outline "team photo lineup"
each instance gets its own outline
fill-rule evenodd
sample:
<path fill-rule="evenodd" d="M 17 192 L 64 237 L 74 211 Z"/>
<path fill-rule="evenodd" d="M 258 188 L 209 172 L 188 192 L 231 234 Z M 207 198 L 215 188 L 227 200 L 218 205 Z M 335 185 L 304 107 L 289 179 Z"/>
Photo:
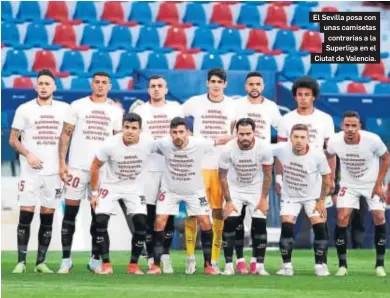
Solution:
<path fill-rule="evenodd" d="M 182 104 L 164 99 L 169 87 L 163 76 L 150 76 L 148 91 L 150 99 L 146 102 L 137 101 L 127 113 L 119 103 L 107 97 L 111 87 L 110 74 L 96 71 L 92 79 L 92 95 L 73 101 L 70 105 L 52 98 L 56 88 L 55 77 L 49 69 L 39 71 L 36 89 L 37 97 L 19 106 L 16 111 L 9 140 L 10 144 L 20 155 L 21 171 L 18 196 L 20 211 L 17 232 L 17 261 L 12 273 L 23 273 L 27 271 L 26 256 L 30 236 L 30 227 L 34 214 L 35 206 L 40 205 L 39 245 L 34 272 L 72 274 L 72 246 L 76 217 L 83 200 L 87 200 L 91 207 L 92 219 L 90 229 L 92 241 L 92 249 L 88 269 L 97 274 L 113 274 L 115 269 L 110 259 L 110 236 L 107 229 L 116 203 L 121 205 L 132 235 L 130 260 L 127 269 L 127 273 L 138 275 L 146 274 L 153 275 L 174 273 L 174 265 L 170 257 L 170 249 L 174 228 L 174 216 L 178 214 L 180 201 L 186 205 L 185 233 L 187 258 L 185 273 L 192 274 L 203 266 L 205 275 L 229 275 L 240 274 L 293 276 L 294 272 L 292 255 L 294 242 L 293 230 L 298 215 L 303 208 L 313 228 L 314 272 L 316 276 L 347 275 L 347 229 L 352 211 L 359 208 L 359 197 L 365 197 L 375 226 L 375 261 L 372 256 L 376 276 L 385 277 L 386 229 L 384 180 L 390 163 L 388 149 L 377 134 L 361 129 L 360 115 L 354 111 L 345 111 L 342 117 L 341 132 L 336 134 L 332 117 L 313 107 L 321 89 L 315 79 L 303 76 L 293 83 L 291 92 L 296 102 L 296 109 L 282 116 L 276 104 L 262 95 L 265 83 L 261 72 L 248 72 L 245 81 L 247 96 L 234 100 L 223 94 L 228 80 L 225 70 L 217 68 L 208 71 L 206 81 L 208 93 L 193 97 Z M 281 231 L 279 245 L 283 266 L 276 272 L 268 272 L 265 265 L 267 242 L 267 215 L 269 211 L 269 192 L 273 182 L 273 170 L 276 174 L 274 183 L 276 192 L 280 197 Z M 65 208 L 61 231 L 62 255 L 58 269 L 48 267 L 45 261 L 52 235 L 52 224 L 59 197 L 65 198 Z M 337 208 L 337 223 L 334 234 L 339 266 L 337 272 L 329 272 L 327 255 L 329 234 L 327 223 L 327 208 L 335 204 Z M 242 241 L 236 228 L 243 222 L 243 209 L 251 218 L 252 257 L 249 266 L 244 262 Z M 195 246 L 197 233 L 201 240 L 204 262 L 195 260 Z M 335 193 L 336 157 L 340 160 L 340 187 Z M 138 264 L 141 254 L 147 255 L 148 270 L 142 271 Z M 271 144 L 271 127 L 277 128 L 278 144 Z M 225 261 L 224 269 L 218 266 L 221 250 Z M 42 132 L 50 136 L 47 140 L 36 137 Z M 233 264 L 233 255 L 236 248 L 237 262 Z"/>

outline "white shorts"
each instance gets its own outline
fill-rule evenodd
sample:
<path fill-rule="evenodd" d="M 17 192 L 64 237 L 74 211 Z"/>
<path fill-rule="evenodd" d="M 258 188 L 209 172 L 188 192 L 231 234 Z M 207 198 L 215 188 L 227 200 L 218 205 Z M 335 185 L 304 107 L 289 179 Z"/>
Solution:
<path fill-rule="evenodd" d="M 367 203 L 370 211 L 373 210 L 385 210 L 386 204 L 380 197 L 376 195 L 372 198 L 371 197 L 373 189 L 372 188 L 368 189 L 353 189 L 346 187 L 341 186 L 339 192 L 337 196 L 336 204 L 337 208 L 345 208 L 360 209 L 360 198 L 361 196 L 365 197 Z"/>
<path fill-rule="evenodd" d="M 70 168 L 67 182 L 64 185 L 63 198 L 70 200 L 81 200 L 85 199 L 88 193 L 88 199 L 90 199 L 91 195 L 90 175 L 90 171 L 82 170 L 80 169 Z"/>
<path fill-rule="evenodd" d="M 145 185 L 144 192 L 146 199 L 147 204 L 150 205 L 156 205 L 157 200 L 160 193 L 161 182 L 163 176 L 163 172 L 147 172 L 145 175 L 145 181 L 148 181 Z"/>
<path fill-rule="evenodd" d="M 179 215 L 179 206 L 181 201 L 186 203 L 187 212 L 187 216 L 192 216 L 209 215 L 210 209 L 208 201 L 204 189 L 194 195 L 184 196 L 168 192 L 161 192 L 158 199 L 156 207 L 156 215 Z"/>
<path fill-rule="evenodd" d="M 299 214 L 302 208 L 304 208 L 305 212 L 309 218 L 317 216 L 321 216 L 320 215 L 317 210 L 314 213 L 314 209 L 316 204 L 316 200 L 310 200 L 299 202 L 295 202 L 294 200 L 284 199 L 286 198 L 281 198 L 280 203 L 280 215 L 283 216 L 291 216 L 298 217 Z"/>
<path fill-rule="evenodd" d="M 147 210 L 145 197 L 134 194 L 129 194 L 121 193 L 116 191 L 112 191 L 107 187 L 102 186 L 98 200 L 95 212 L 97 214 L 102 214 L 115 215 L 115 203 L 121 198 L 125 203 L 127 211 L 127 214 L 147 214 Z"/>
<path fill-rule="evenodd" d="M 18 201 L 21 206 L 36 206 L 40 202 L 40 206 L 52 209 L 55 209 L 57 206 L 57 202 L 61 199 L 62 187 L 62 182 L 58 174 L 53 175 L 43 176 L 23 177 L 22 176 L 18 184 Z"/>
<path fill-rule="evenodd" d="M 230 193 L 233 204 L 236 206 L 238 212 L 233 211 L 230 215 L 231 216 L 240 216 L 243 205 L 248 205 L 247 210 L 248 210 L 251 217 L 256 218 L 262 218 L 266 219 L 266 215 L 264 214 L 259 210 L 255 210 L 256 207 L 260 199 L 261 194 L 240 193 L 233 190 L 231 190 Z"/>

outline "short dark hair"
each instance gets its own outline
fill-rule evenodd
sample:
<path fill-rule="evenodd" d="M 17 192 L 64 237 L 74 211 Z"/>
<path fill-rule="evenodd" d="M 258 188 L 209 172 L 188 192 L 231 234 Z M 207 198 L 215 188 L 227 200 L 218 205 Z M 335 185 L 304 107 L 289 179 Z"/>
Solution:
<path fill-rule="evenodd" d="M 107 72 L 99 71 L 97 73 L 96 71 L 93 75 L 93 80 L 96 76 L 100 76 L 109 77 L 107 78 L 111 79 L 109 74 Z"/>
<path fill-rule="evenodd" d="M 311 90 L 313 94 L 313 95 L 316 99 L 318 97 L 320 92 L 320 88 L 318 82 L 315 80 L 309 77 L 304 77 L 297 79 L 293 84 L 292 89 L 292 93 L 295 98 L 297 91 L 298 88 L 307 88 Z"/>
<path fill-rule="evenodd" d="M 292 135 L 294 131 L 306 131 L 308 133 L 309 131 L 308 126 L 304 124 L 296 124 L 291 128 L 291 132 L 290 135 Z"/>
<path fill-rule="evenodd" d="M 241 120 L 240 118 L 236 124 L 236 129 L 238 133 L 239 126 L 246 126 L 250 125 L 251 126 L 253 131 L 255 130 L 256 126 L 254 121 L 250 118 L 241 118 Z"/>
<path fill-rule="evenodd" d="M 342 119 L 344 120 L 345 118 L 354 117 L 358 119 L 360 122 L 360 116 L 358 112 L 354 111 L 347 111 L 345 112 L 344 113 Z"/>
<path fill-rule="evenodd" d="M 258 77 L 263 78 L 262 74 L 259 72 L 255 71 L 253 72 L 249 72 L 246 77 L 246 80 L 252 77 Z"/>
<path fill-rule="evenodd" d="M 165 80 L 166 79 L 162 76 L 158 75 L 154 75 L 150 77 L 149 80 L 149 84 L 147 85 L 150 85 L 151 80 L 154 80 L 161 79 Z"/>
<path fill-rule="evenodd" d="M 181 117 L 176 117 L 174 118 L 173 118 L 170 124 L 170 129 L 172 129 L 176 128 L 181 125 L 184 125 L 187 130 L 188 128 L 188 127 L 186 119 Z"/>
<path fill-rule="evenodd" d="M 210 69 L 207 74 L 207 75 L 208 80 L 209 82 L 212 76 L 216 76 L 225 82 L 226 82 L 227 76 L 226 71 L 224 69 L 220 68 L 212 68 L 214 69 Z"/>
<path fill-rule="evenodd" d="M 38 72 L 38 77 L 36 78 L 40 79 L 38 78 L 42 76 L 47 76 L 51 77 L 55 82 L 55 78 L 54 75 L 50 69 L 43 69 Z"/>
<path fill-rule="evenodd" d="M 142 119 L 138 114 L 129 112 L 131 113 L 125 113 L 123 116 L 122 124 L 123 126 L 126 121 L 131 122 L 138 122 L 139 124 L 139 128 L 142 128 Z"/>

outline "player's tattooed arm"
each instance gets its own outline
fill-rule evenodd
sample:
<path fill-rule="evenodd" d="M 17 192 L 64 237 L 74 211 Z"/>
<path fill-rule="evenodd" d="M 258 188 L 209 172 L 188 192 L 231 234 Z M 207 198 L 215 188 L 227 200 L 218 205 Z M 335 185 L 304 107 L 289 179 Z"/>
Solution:
<path fill-rule="evenodd" d="M 75 126 L 68 123 L 64 122 L 62 131 L 60 136 L 59 145 L 59 155 L 60 163 L 65 163 L 66 155 L 68 151 L 70 140 L 72 134 Z"/>
<path fill-rule="evenodd" d="M 262 166 L 263 172 L 263 183 L 262 188 L 261 199 L 265 199 L 265 201 L 268 197 L 269 191 L 271 187 L 272 183 L 272 165 L 264 165 Z"/>
<path fill-rule="evenodd" d="M 320 200 L 325 200 L 325 198 L 329 193 L 330 189 L 332 186 L 332 178 L 331 174 L 326 174 L 328 175 L 322 175 L 322 182 L 320 196 Z"/>
<path fill-rule="evenodd" d="M 26 157 L 28 157 L 27 156 L 29 152 L 19 140 L 19 139 L 21 135 L 21 131 L 15 128 L 12 128 L 11 131 L 9 139 L 9 143 L 11 147 L 12 147 L 20 154 Z"/>
<path fill-rule="evenodd" d="M 225 169 L 219 168 L 219 179 L 222 191 L 223 196 L 226 202 L 230 202 L 231 200 L 231 199 L 227 177 L 228 169 Z"/>

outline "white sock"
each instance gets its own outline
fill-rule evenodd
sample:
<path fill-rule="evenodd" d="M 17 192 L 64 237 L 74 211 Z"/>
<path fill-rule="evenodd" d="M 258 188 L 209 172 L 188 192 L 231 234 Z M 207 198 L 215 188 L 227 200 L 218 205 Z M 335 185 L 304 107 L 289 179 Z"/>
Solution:
<path fill-rule="evenodd" d="M 211 265 L 214 266 L 218 266 L 218 263 L 214 261 L 211 261 Z"/>

